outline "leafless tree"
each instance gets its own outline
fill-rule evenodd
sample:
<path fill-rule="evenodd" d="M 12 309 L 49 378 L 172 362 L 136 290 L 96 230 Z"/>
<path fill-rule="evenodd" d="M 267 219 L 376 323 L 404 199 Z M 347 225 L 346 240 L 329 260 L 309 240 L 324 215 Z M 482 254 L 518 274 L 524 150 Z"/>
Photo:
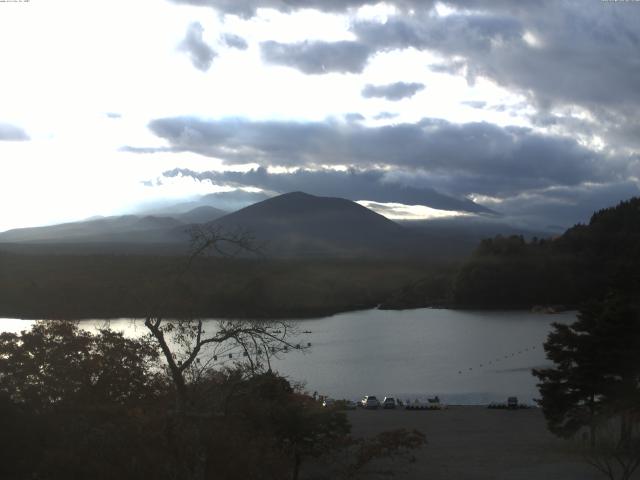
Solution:
<path fill-rule="evenodd" d="M 273 359 L 290 350 L 307 348 L 299 343 L 294 343 L 298 333 L 293 323 L 282 320 L 275 321 L 257 320 L 219 320 L 211 323 L 200 318 L 180 319 L 167 319 L 159 314 L 164 309 L 159 305 L 144 319 L 144 324 L 160 349 L 175 390 L 175 409 L 166 432 L 171 450 L 176 457 L 176 464 L 181 470 L 176 474 L 180 478 L 190 478 L 198 480 L 204 478 L 207 463 L 206 434 L 203 421 L 215 414 L 208 402 L 205 408 L 196 401 L 199 379 L 210 380 L 213 371 L 230 361 L 235 366 L 252 375 L 271 369 Z M 238 230 L 230 232 L 215 227 L 199 225 L 191 230 L 191 252 L 183 270 L 176 277 L 176 288 L 200 258 L 209 254 L 225 257 L 235 257 L 239 255 L 262 255 L 261 249 L 247 232 Z"/>
<path fill-rule="evenodd" d="M 189 394 L 188 383 L 196 380 L 213 367 L 224 359 L 236 359 L 236 364 L 244 364 L 248 372 L 254 374 L 265 370 L 271 370 L 273 359 L 290 350 L 302 350 L 309 348 L 299 341 L 293 343 L 299 333 L 294 323 L 283 320 L 219 320 L 212 326 L 201 319 L 175 320 L 165 319 L 158 315 L 148 315 L 145 319 L 144 324 L 161 349 L 168 370 L 176 391 L 176 408 L 178 412 L 186 413 L 189 406 Z M 194 263 L 201 257 L 210 253 L 225 257 L 235 257 L 241 254 L 262 255 L 262 248 L 248 232 L 240 230 L 228 232 L 214 226 L 199 225 L 191 229 L 191 253 L 184 269 L 178 274 L 177 283 L 190 271 Z M 161 307 L 153 310 L 162 311 Z"/>
<path fill-rule="evenodd" d="M 196 380 L 215 365 L 216 361 L 235 357 L 238 363 L 244 363 L 247 370 L 253 374 L 271 369 L 272 359 L 290 350 L 308 348 L 299 344 L 293 344 L 292 339 L 298 334 L 295 326 L 286 321 L 224 320 L 217 321 L 212 332 L 206 332 L 204 320 L 180 320 L 168 321 L 158 317 L 146 317 L 145 325 L 159 345 L 165 359 L 167 367 L 176 390 L 177 409 L 184 412 L 188 408 L 189 400 L 188 380 Z"/>

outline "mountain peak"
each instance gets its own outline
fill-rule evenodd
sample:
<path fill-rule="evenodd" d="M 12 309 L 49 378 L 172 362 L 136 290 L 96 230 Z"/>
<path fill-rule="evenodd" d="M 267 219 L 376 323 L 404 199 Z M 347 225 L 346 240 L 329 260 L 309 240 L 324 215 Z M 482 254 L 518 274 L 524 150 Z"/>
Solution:
<path fill-rule="evenodd" d="M 317 198 L 317 196 L 309 194 L 305 192 L 301 191 L 291 191 L 293 192 L 288 192 L 277 196 L 273 198 Z"/>
<path fill-rule="evenodd" d="M 352 201 L 341 198 L 316 196 L 298 191 L 293 191 L 265 200 L 218 219 L 214 223 L 225 229 L 232 230 L 238 228 L 251 232 L 256 239 L 268 242 L 272 246 L 271 253 L 287 256 L 324 255 L 336 255 L 340 256 L 397 252 L 401 244 L 406 243 L 401 239 L 412 234 L 398 224 Z"/>

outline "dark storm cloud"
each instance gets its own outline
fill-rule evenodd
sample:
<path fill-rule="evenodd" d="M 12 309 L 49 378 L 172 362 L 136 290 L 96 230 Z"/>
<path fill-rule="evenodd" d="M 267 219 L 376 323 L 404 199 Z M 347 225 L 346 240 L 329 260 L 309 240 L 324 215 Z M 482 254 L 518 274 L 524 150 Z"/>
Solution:
<path fill-rule="evenodd" d="M 355 22 L 353 29 L 358 41 L 377 51 L 412 47 L 436 52 L 451 60 L 431 66 L 431 70 L 465 75 L 470 83 L 479 75 L 490 78 L 501 85 L 524 94 L 543 112 L 558 107 L 577 105 L 588 110 L 597 121 L 596 130 L 616 148 L 629 144 L 638 150 L 640 132 L 640 64 L 637 60 L 640 46 L 640 8 L 620 2 L 545 1 L 529 2 L 513 2 L 493 1 L 480 3 L 461 0 L 445 2 L 454 7 L 474 9 L 463 13 L 440 17 L 436 15 L 392 16 L 385 24 L 371 21 Z M 568 131 L 578 127 L 572 119 L 558 118 L 556 122 Z"/>
<path fill-rule="evenodd" d="M 615 147 L 630 141 L 637 150 L 640 130 L 640 64 L 637 60 L 640 47 L 640 9 L 632 2 L 610 2 L 575 0 L 556 1 L 536 0 L 517 2 L 506 0 L 443 0 L 444 4 L 454 8 L 454 13 L 443 17 L 433 13 L 433 0 L 390 0 L 402 13 L 390 17 L 383 23 L 371 20 L 355 20 L 351 28 L 357 40 L 351 42 L 289 44 L 267 43 L 263 48 L 264 60 L 297 68 L 306 73 L 321 73 L 328 71 L 360 73 L 367 62 L 366 57 L 381 51 L 409 48 L 432 51 L 441 54 L 445 60 L 429 67 L 434 71 L 465 75 L 471 84 L 477 76 L 485 76 L 506 87 L 523 93 L 543 111 L 566 105 L 578 105 L 590 111 L 599 120 L 599 130 Z M 182 3 L 212 7 L 222 12 L 251 16 L 261 7 L 273 8 L 286 12 L 302 8 L 312 8 L 329 12 L 341 12 L 364 5 L 379 3 L 372 0 L 304 0 L 293 2 L 284 0 L 173 0 Z M 526 38 L 536 38 L 537 44 L 527 43 Z M 414 15 L 407 14 L 408 9 L 415 9 Z M 566 125 L 560 118 L 557 124 Z"/>
<path fill-rule="evenodd" d="M 381 2 L 377 0 L 261 0 L 171 0 L 175 3 L 210 7 L 224 14 L 232 14 L 247 18 L 254 16 L 259 8 L 270 8 L 285 12 L 289 12 L 302 9 L 314 9 L 331 13 L 338 13 L 366 5 L 374 5 Z M 430 9 L 434 2 L 430 0 L 394 0 L 388 2 L 402 9 Z"/>
<path fill-rule="evenodd" d="M 347 41 L 334 42 L 310 41 L 288 44 L 269 41 L 261 44 L 262 59 L 268 63 L 292 67 L 297 69 L 306 74 L 322 74 L 331 72 L 346 73 L 358 73 L 362 72 L 372 51 L 367 46 L 357 42 Z"/>
<path fill-rule="evenodd" d="M 398 101 L 404 98 L 408 98 L 413 96 L 418 92 L 424 89 L 425 85 L 421 83 L 413 83 L 397 82 L 392 84 L 382 85 L 376 85 L 368 84 L 362 91 L 362 96 L 366 98 L 378 97 L 379 98 L 384 98 L 391 101 Z"/>
<path fill-rule="evenodd" d="M 213 61 L 217 54 L 209 45 L 204 42 L 203 37 L 204 30 L 201 24 L 197 22 L 194 22 L 188 27 L 186 35 L 179 47 L 188 54 L 194 67 L 202 71 L 206 71 L 210 68 Z"/>
<path fill-rule="evenodd" d="M 621 181 L 604 184 L 589 184 L 574 186 L 562 186 L 536 191 L 527 192 L 503 199 L 500 203 L 488 203 L 487 205 L 517 223 L 543 228 L 551 226 L 566 228 L 578 223 L 587 223 L 594 211 L 612 206 L 623 200 L 640 195 L 640 189 L 636 183 L 631 181 Z"/>
<path fill-rule="evenodd" d="M 487 123 L 454 124 L 441 120 L 425 119 L 415 124 L 397 124 L 378 127 L 366 127 L 356 122 L 309 122 L 305 123 L 232 119 L 208 121 L 190 117 L 156 119 L 148 125 L 153 133 L 169 142 L 172 148 L 221 158 L 230 163 L 257 163 L 264 166 L 272 165 L 310 167 L 325 165 L 349 165 L 368 169 L 377 166 L 390 166 L 427 172 L 423 179 L 429 186 L 457 194 L 481 193 L 491 195 L 531 188 L 542 188 L 552 185 L 576 185 L 581 183 L 605 181 L 627 173 L 617 163 L 615 168 L 599 155 L 581 146 L 573 139 L 536 133 L 528 129 L 511 127 L 503 128 Z"/>
<path fill-rule="evenodd" d="M 290 66 L 308 74 L 324 73 L 330 71 L 360 73 L 365 67 L 369 57 L 378 51 L 383 51 L 413 47 L 420 49 L 436 49 L 448 54 L 465 54 L 481 55 L 491 51 L 492 45 L 496 42 L 506 42 L 516 39 L 522 43 L 522 26 L 518 20 L 507 16 L 487 15 L 453 15 L 443 18 L 426 13 L 422 15 L 390 17 L 385 23 L 370 21 L 360 21 L 353 24 L 352 29 L 358 38 L 357 41 L 323 42 L 308 42 L 285 44 L 274 42 L 266 42 L 262 44 L 263 59 L 268 62 Z M 455 68 L 455 61 L 448 68 Z M 467 72 L 472 72 L 472 68 L 467 67 Z"/>
<path fill-rule="evenodd" d="M 185 169 L 177 169 L 163 173 L 166 177 L 186 176 L 201 180 L 208 180 L 216 184 L 238 187 L 252 186 L 263 189 L 271 195 L 300 190 L 322 196 L 334 196 L 356 200 L 368 200 L 380 203 L 401 203 L 407 205 L 423 205 L 438 209 L 483 214 L 487 213 L 485 207 L 496 213 L 507 223 L 524 227 L 560 231 L 580 222 L 587 222 L 594 211 L 613 205 L 621 201 L 640 194 L 640 187 L 633 181 L 618 181 L 600 184 L 583 184 L 571 186 L 557 186 L 517 193 L 495 202 L 487 200 L 480 205 L 467 200 L 446 195 L 426 186 L 413 187 L 404 181 L 412 178 L 417 185 L 422 182 L 411 172 L 404 172 L 399 175 L 393 175 L 381 170 L 350 170 L 345 172 L 328 170 L 300 170 L 292 174 L 269 174 L 266 169 L 260 168 L 247 172 L 195 172 Z M 382 211 L 385 206 L 378 206 L 375 210 Z"/>
<path fill-rule="evenodd" d="M 245 39 L 239 36 L 230 33 L 222 34 L 222 39 L 223 43 L 229 47 L 238 49 L 245 50 L 249 47 Z"/>
<path fill-rule="evenodd" d="M 469 0 L 442 0 L 445 5 L 455 8 L 455 13 L 445 16 L 434 14 L 432 1 L 394 0 L 387 2 L 399 7 L 401 14 L 388 17 L 386 22 L 355 20 L 351 27 L 357 40 L 350 42 L 322 42 L 295 44 L 266 43 L 262 48 L 265 61 L 297 68 L 303 72 L 317 74 L 329 71 L 359 73 L 365 67 L 368 57 L 378 52 L 411 47 L 438 53 L 446 59 L 429 67 L 434 71 L 465 75 L 471 85 L 478 76 L 488 77 L 501 85 L 524 94 L 543 112 L 559 106 L 578 105 L 588 110 L 598 121 L 597 130 L 613 147 L 624 148 L 628 144 L 637 150 L 640 146 L 640 64 L 637 60 L 640 47 L 640 10 L 633 2 L 567 1 L 534 0 L 523 2 L 492 0 L 480 2 Z M 280 0 L 174 0 L 183 3 L 212 7 L 222 12 L 251 16 L 262 6 L 288 12 L 302 8 L 313 8 L 328 12 L 344 12 L 351 8 L 379 2 L 363 0 L 306 0 L 295 2 Z M 556 124 L 571 132 L 572 120 L 559 118 Z M 413 16 L 406 12 L 411 8 L 415 9 Z"/>
<path fill-rule="evenodd" d="M 509 42 L 521 39 L 523 27 L 518 19 L 503 15 L 484 15 L 455 14 L 444 17 L 429 15 L 399 16 L 390 17 L 385 23 L 374 21 L 361 21 L 353 23 L 353 30 L 360 41 L 375 50 L 403 49 L 410 47 L 438 50 L 450 54 L 477 54 L 490 52 L 495 42 Z"/>
<path fill-rule="evenodd" d="M 25 141 L 31 139 L 24 130 L 19 127 L 9 124 L 4 123 L 0 123 L 0 141 Z"/>
<path fill-rule="evenodd" d="M 236 187 L 255 187 L 278 194 L 300 190 L 314 195 L 339 197 L 354 200 L 368 200 L 387 203 L 403 203 L 409 205 L 424 205 L 439 209 L 474 212 L 488 212 L 488 210 L 466 199 L 449 196 L 427 187 L 414 187 L 390 180 L 384 170 L 359 170 L 337 171 L 329 169 L 313 170 L 301 169 L 293 173 L 285 174 L 270 174 L 265 167 L 245 172 L 195 172 L 185 169 L 177 169 L 163 173 L 166 177 L 187 176 L 201 180 L 209 180 L 215 184 Z"/>

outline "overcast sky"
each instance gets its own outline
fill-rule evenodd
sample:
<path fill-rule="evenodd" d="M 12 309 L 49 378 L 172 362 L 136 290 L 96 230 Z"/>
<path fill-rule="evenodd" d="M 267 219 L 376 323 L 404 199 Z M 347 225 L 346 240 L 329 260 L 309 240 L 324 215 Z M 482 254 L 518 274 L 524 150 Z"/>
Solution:
<path fill-rule="evenodd" d="M 393 0 L 385 2 L 350 0 L 33 0 L 0 4 L 0 230 L 123 213 L 163 200 L 178 201 L 213 192 L 238 189 L 262 190 L 270 195 L 294 190 L 350 198 L 373 206 L 386 204 L 413 217 L 494 211 L 513 222 L 538 227 L 587 221 L 591 212 L 640 193 L 640 2 L 585 0 L 444 0 Z"/>

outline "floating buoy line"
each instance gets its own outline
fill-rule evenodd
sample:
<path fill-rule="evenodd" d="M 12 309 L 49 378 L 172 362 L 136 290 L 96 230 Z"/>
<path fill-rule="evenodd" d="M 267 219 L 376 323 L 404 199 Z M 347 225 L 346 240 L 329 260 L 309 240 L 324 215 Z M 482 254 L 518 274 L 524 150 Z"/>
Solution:
<path fill-rule="evenodd" d="M 536 350 L 537 346 L 533 345 L 523 349 L 509 353 L 503 355 L 490 360 L 488 362 L 484 362 L 479 364 L 479 368 L 484 368 L 487 366 L 497 364 L 504 360 L 508 360 L 524 353 Z M 457 371 L 459 375 L 463 374 L 464 368 Z M 467 371 L 473 371 L 473 367 L 468 367 Z"/>
<path fill-rule="evenodd" d="M 261 347 L 257 346 L 244 348 L 238 345 L 225 346 L 221 345 L 216 346 L 213 353 L 206 362 L 206 366 L 213 362 L 224 362 L 238 358 L 249 357 L 249 355 L 253 355 L 257 357 L 267 354 L 275 356 L 279 353 L 288 353 L 290 349 L 297 350 L 301 350 L 312 346 L 311 342 L 306 341 L 294 344 L 290 343 L 283 343 L 280 347 L 270 346 L 265 346 Z M 488 360 L 482 362 L 475 366 L 478 369 L 482 369 L 495 366 L 506 360 L 511 360 L 518 356 L 538 349 L 539 345 L 532 345 L 516 351 L 509 352 Z M 470 373 L 474 371 L 474 366 L 470 366 L 458 370 L 458 376 L 466 372 Z M 282 330 L 274 330 L 268 333 L 277 335 L 283 333 Z M 306 329 L 302 334 L 308 334 L 313 333 Z M 202 363 L 198 358 L 198 364 Z"/>

